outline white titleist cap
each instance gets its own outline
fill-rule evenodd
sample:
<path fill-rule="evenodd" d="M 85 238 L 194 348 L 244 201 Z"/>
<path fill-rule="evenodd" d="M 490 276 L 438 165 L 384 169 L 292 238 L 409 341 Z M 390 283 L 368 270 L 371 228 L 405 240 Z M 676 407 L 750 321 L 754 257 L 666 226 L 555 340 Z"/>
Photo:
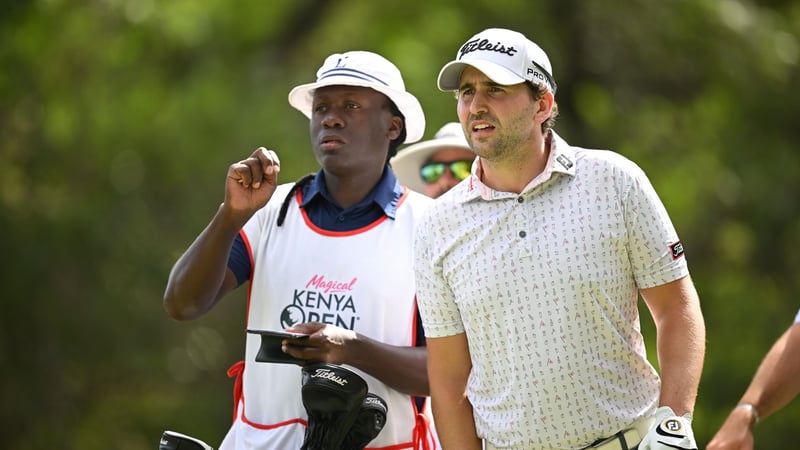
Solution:
<path fill-rule="evenodd" d="M 333 54 L 327 57 L 323 64 L 317 72 L 317 81 L 297 86 L 291 90 L 288 97 L 289 103 L 305 115 L 310 118 L 314 92 L 317 88 L 336 85 L 354 86 L 371 88 L 385 95 L 394 103 L 405 118 L 406 136 L 405 143 L 417 142 L 423 135 L 425 127 L 425 118 L 421 105 L 415 96 L 406 91 L 403 79 L 399 70 L 394 64 L 382 56 L 375 53 L 364 51 L 350 51 L 340 54 Z"/>
<path fill-rule="evenodd" d="M 459 48 L 455 60 L 448 63 L 441 69 L 438 78 L 438 88 L 443 91 L 451 91 L 458 90 L 461 75 L 466 66 L 472 66 L 500 85 L 511 85 L 528 81 L 543 85 L 555 95 L 556 86 L 550 61 L 545 52 L 536 44 L 520 33 L 511 30 L 496 28 L 489 28 L 475 35 Z"/>

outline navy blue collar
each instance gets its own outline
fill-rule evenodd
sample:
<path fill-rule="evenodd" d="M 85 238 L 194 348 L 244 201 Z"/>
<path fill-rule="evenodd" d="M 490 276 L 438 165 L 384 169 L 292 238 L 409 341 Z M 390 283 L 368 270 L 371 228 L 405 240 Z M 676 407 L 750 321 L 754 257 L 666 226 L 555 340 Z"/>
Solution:
<path fill-rule="evenodd" d="M 303 191 L 301 207 L 305 208 L 318 197 L 331 205 L 333 205 L 343 212 L 353 211 L 359 209 L 368 208 L 373 204 L 382 210 L 386 216 L 392 219 L 396 218 L 396 213 L 399 201 L 404 192 L 404 188 L 399 183 L 391 167 L 387 164 L 381 177 L 378 183 L 367 196 L 359 203 L 350 207 L 345 210 L 336 203 L 328 191 L 325 181 L 325 176 L 323 170 L 318 171 L 312 182 L 303 187 Z"/>

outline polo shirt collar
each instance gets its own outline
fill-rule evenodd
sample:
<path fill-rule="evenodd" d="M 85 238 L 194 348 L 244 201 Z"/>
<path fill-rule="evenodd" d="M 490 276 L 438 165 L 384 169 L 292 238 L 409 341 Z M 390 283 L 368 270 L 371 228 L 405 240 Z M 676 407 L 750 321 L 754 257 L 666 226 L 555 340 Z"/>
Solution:
<path fill-rule="evenodd" d="M 386 215 L 391 219 L 395 219 L 398 205 L 400 199 L 404 193 L 404 189 L 398 181 L 396 176 L 388 164 L 387 164 L 381 177 L 378 183 L 364 200 L 351 208 L 361 207 L 373 203 L 383 210 Z M 324 172 L 321 168 L 303 193 L 303 195 L 301 207 L 305 207 L 318 196 L 324 201 L 331 204 L 336 205 L 326 186 Z"/>
<path fill-rule="evenodd" d="M 550 152 L 547 163 L 542 173 L 536 176 L 525 188 L 523 194 L 551 179 L 554 174 L 558 173 L 573 177 L 576 173 L 576 164 L 575 149 L 559 136 L 556 132 L 551 130 L 552 135 Z M 470 177 L 462 201 L 468 201 L 479 197 L 488 200 L 517 196 L 519 194 L 497 191 L 485 185 L 481 180 L 482 168 L 479 157 L 473 164 Z"/>

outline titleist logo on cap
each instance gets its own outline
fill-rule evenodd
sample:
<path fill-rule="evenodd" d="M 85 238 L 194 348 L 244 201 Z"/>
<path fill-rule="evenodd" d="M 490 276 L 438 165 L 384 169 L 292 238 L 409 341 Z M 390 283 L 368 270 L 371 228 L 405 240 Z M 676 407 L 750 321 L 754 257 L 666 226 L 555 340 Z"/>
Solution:
<path fill-rule="evenodd" d="M 518 50 L 512 46 L 508 47 L 499 42 L 492 44 L 489 40 L 478 38 L 466 42 L 460 49 L 460 54 L 459 59 L 463 58 L 466 54 L 477 51 L 491 51 L 509 55 L 512 56 L 517 53 Z"/>

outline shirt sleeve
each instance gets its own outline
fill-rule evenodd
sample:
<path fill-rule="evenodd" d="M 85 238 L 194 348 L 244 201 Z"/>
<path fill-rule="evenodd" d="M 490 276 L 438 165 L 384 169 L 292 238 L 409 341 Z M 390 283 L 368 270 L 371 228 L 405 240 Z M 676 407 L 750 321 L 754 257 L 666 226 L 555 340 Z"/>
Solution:
<path fill-rule="evenodd" d="M 250 255 L 240 232 L 235 239 L 228 260 L 227 266 L 235 275 L 239 286 L 245 283 L 249 279 L 251 271 L 251 266 Z"/>
<path fill-rule="evenodd" d="M 445 251 L 440 248 L 444 240 L 434 231 L 441 228 L 430 216 L 426 216 L 422 223 L 416 226 L 414 244 L 414 259 L 415 281 L 417 288 L 417 299 L 426 337 L 442 337 L 454 335 L 465 332 L 460 311 L 452 291 L 447 284 L 443 274 L 442 263 L 442 255 Z"/>
<path fill-rule="evenodd" d="M 638 288 L 649 288 L 665 284 L 684 277 L 689 274 L 682 244 L 664 205 L 644 172 L 634 162 L 629 162 L 627 181 L 628 185 L 624 187 L 625 218 L 629 241 L 629 256 Z"/>
<path fill-rule="evenodd" d="M 794 323 L 800 323 L 800 310 L 798 310 L 798 312 L 796 316 L 795 315 Z"/>

